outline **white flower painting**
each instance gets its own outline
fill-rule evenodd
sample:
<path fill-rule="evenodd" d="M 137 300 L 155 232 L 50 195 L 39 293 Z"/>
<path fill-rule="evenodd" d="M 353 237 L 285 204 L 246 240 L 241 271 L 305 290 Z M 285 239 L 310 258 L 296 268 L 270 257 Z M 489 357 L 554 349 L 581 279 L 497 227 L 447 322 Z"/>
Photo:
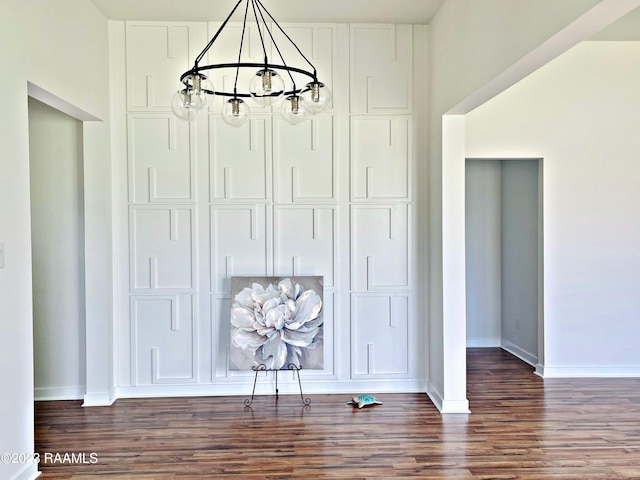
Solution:
<path fill-rule="evenodd" d="M 231 335 L 230 370 L 247 370 L 259 365 L 265 365 L 268 370 L 287 369 L 291 363 L 298 368 L 311 369 L 323 369 L 323 327 L 322 304 L 323 286 L 322 277 L 232 277 Z"/>

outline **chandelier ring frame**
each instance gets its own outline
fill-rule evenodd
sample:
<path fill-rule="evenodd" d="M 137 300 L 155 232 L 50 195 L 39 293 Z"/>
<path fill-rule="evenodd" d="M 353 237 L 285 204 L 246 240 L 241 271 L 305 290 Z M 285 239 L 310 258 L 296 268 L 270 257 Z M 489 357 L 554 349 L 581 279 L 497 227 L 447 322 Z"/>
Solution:
<path fill-rule="evenodd" d="M 240 63 L 227 63 L 206 65 L 194 67 L 181 75 L 180 80 L 188 89 L 190 87 L 185 80 L 187 77 L 198 74 L 203 71 L 230 68 L 236 69 L 241 68 L 252 68 L 277 70 L 297 73 L 308 77 L 314 82 L 318 83 L 316 71 L 312 72 L 299 68 L 286 65 L 258 63 L 254 62 L 242 62 Z M 209 90 L 204 90 L 206 93 L 226 97 L 233 97 L 252 98 L 251 93 L 229 92 L 214 90 L 213 92 Z M 283 93 L 286 95 L 297 95 L 306 89 L 304 88 L 297 88 Z"/>

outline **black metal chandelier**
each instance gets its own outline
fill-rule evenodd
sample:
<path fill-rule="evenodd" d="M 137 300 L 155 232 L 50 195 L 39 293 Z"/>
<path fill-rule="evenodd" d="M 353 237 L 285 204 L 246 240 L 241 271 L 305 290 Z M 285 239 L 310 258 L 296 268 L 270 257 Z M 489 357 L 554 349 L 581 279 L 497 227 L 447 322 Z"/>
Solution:
<path fill-rule="evenodd" d="M 222 113 L 223 120 L 231 126 L 240 126 L 246 122 L 250 114 L 249 108 L 244 99 L 250 98 L 262 107 L 272 105 L 284 97 L 281 110 L 283 118 L 291 124 L 303 123 L 309 116 L 322 112 L 328 107 L 332 94 L 325 84 L 318 80 L 316 68 L 312 64 L 264 6 L 261 0 L 239 0 L 218 30 L 195 60 L 193 67 L 181 75 L 180 80 L 183 86 L 175 95 L 172 101 L 172 110 L 177 117 L 190 122 L 206 109 L 215 95 L 226 97 Z M 233 15 L 244 1 L 245 4 L 237 63 L 215 63 L 207 65 L 199 65 L 201 61 L 214 44 Z M 251 10 L 259 36 L 264 56 L 264 63 L 242 62 L 241 60 L 247 27 L 247 19 L 251 14 Z M 273 36 L 273 27 L 277 28 L 292 45 L 311 70 L 291 66 L 287 64 Z M 216 90 L 205 72 L 218 69 L 235 69 L 235 80 L 232 92 L 220 91 Z M 257 69 L 246 90 L 238 92 L 238 79 L 241 69 Z M 280 60 L 270 60 L 265 43 L 268 37 Z M 307 77 L 307 83 L 299 89 L 293 75 Z M 286 74 L 290 81 L 288 89 L 283 78 Z M 274 26 L 269 27 L 266 19 L 270 19 Z"/>

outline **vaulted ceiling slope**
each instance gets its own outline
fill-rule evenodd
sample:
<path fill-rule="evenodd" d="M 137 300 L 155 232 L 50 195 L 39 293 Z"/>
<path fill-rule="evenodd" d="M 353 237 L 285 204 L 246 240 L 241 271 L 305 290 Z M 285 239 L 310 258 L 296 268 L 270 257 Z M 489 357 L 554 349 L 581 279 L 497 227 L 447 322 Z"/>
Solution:
<path fill-rule="evenodd" d="M 431 20 L 445 0 L 321 0 L 261 0 L 279 22 L 348 23 L 396 23 L 429 24 Z M 182 0 L 90 0 L 107 18 L 115 20 L 177 21 L 222 21 L 238 0 L 190 0 L 186 2 Z M 609 40 L 636 41 L 640 40 L 640 9 L 636 9 L 592 38 L 592 40 Z"/>
<path fill-rule="evenodd" d="M 279 22 L 350 23 L 395 23 L 428 24 L 445 0 L 266 0 L 262 0 L 265 6 Z M 162 0 L 91 0 L 99 10 L 103 12 L 107 18 L 117 20 L 180 21 L 222 21 L 235 5 L 236 0 Z"/>

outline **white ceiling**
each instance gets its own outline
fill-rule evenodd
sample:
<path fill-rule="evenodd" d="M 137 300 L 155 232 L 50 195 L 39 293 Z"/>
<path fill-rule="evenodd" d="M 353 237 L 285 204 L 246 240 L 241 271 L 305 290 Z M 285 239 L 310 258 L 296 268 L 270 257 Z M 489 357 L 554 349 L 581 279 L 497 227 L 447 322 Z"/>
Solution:
<path fill-rule="evenodd" d="M 636 41 L 640 40 L 640 8 L 636 8 L 629 13 L 607 27 L 592 37 L 591 40 L 610 41 Z"/>
<path fill-rule="evenodd" d="M 358 23 L 398 23 L 427 24 L 445 0 L 262 0 L 263 4 L 279 22 Z M 236 0 L 90 0 L 107 18 L 117 20 L 182 21 L 223 21 L 236 3 Z M 241 21 L 241 17 L 237 11 L 234 20 Z"/>
<path fill-rule="evenodd" d="M 261 0 L 265 6 L 279 22 L 348 23 L 397 23 L 428 24 L 445 0 Z M 107 18 L 115 20 L 180 21 L 223 21 L 238 0 L 90 0 Z M 594 36 L 591 40 L 640 40 L 640 7 Z M 241 21 L 241 16 L 237 11 L 233 21 Z"/>

